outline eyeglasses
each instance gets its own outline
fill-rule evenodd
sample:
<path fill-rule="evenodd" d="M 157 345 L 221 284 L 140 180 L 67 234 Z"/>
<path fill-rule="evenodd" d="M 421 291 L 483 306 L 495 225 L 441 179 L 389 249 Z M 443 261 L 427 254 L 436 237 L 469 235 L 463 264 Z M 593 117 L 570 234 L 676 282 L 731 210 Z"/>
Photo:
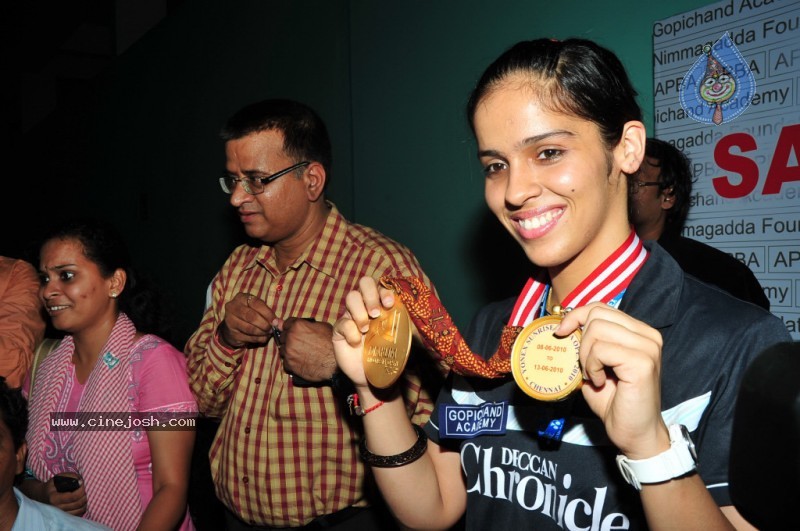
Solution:
<path fill-rule="evenodd" d="M 659 186 L 662 184 L 659 182 L 648 182 L 633 180 L 629 181 L 629 189 L 631 194 L 637 194 L 642 188 L 650 186 Z"/>
<path fill-rule="evenodd" d="M 286 174 L 297 169 L 309 165 L 310 161 L 302 161 L 266 177 L 249 177 L 238 178 L 231 174 L 225 174 L 219 178 L 219 182 L 222 189 L 226 194 L 232 194 L 237 182 L 241 184 L 245 192 L 250 195 L 256 195 L 261 193 L 266 185 L 276 180 Z"/>

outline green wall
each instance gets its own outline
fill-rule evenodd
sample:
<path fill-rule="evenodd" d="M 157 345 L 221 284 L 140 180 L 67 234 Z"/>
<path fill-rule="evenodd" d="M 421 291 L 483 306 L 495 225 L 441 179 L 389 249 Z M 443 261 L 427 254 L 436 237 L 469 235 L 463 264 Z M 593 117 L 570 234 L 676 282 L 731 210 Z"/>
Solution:
<path fill-rule="evenodd" d="M 557 38 L 577 36 L 596 40 L 617 52 L 629 69 L 650 127 L 652 103 L 652 21 L 709 3 L 685 0 L 645 7 L 641 1 L 602 2 L 583 0 L 553 2 L 498 0 L 446 2 L 420 1 L 384 2 L 360 0 L 222 1 L 192 0 L 123 55 L 103 82 L 93 137 L 88 140 L 93 156 L 86 183 L 94 190 L 84 208 L 112 218 L 121 226 L 140 265 L 152 273 L 174 299 L 179 335 L 184 340 L 200 320 L 207 284 L 228 253 L 244 236 L 216 181 L 225 159 L 216 134 L 226 117 L 244 104 L 267 97 L 292 97 L 314 106 L 328 123 L 334 143 L 334 175 L 329 195 L 351 219 L 377 228 L 414 249 L 459 325 L 464 327 L 478 307 L 492 298 L 513 295 L 527 266 L 524 256 L 488 215 L 483 202 L 482 182 L 463 110 L 469 91 L 484 67 L 515 41 L 543 36 Z"/>
<path fill-rule="evenodd" d="M 152 274 L 173 301 L 178 337 L 183 342 L 200 322 L 208 284 L 234 246 L 245 241 L 245 235 L 217 180 L 224 167 L 224 152 L 218 133 L 225 120 L 241 106 L 268 97 L 292 97 L 315 107 L 327 122 L 334 144 L 335 172 L 330 188 L 348 214 L 352 211 L 352 171 L 350 102 L 348 4 L 343 2 L 309 1 L 296 2 L 191 0 L 122 55 L 104 81 L 92 146 L 96 146 L 87 178 L 93 182 L 88 209 L 114 219 L 126 235 L 133 257 L 141 268 Z"/>

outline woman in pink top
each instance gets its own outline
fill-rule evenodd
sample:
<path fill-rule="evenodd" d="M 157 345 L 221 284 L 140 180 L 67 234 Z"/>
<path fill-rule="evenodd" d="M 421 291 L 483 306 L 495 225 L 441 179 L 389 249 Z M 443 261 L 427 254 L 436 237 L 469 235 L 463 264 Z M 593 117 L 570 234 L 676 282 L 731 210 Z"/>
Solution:
<path fill-rule="evenodd" d="M 191 454 L 195 436 L 193 422 L 197 408 L 188 386 L 184 355 L 158 336 L 146 333 L 154 328 L 153 316 L 160 314 L 148 292 L 137 286 L 123 242 L 109 227 L 89 220 L 64 226 L 46 240 L 40 251 L 41 298 L 55 328 L 68 333 L 58 347 L 41 362 L 30 379 L 27 477 L 21 488 L 28 496 L 116 529 L 194 529 L 186 509 Z M 54 476 L 67 475 L 79 479 L 76 489 L 59 493 Z"/>

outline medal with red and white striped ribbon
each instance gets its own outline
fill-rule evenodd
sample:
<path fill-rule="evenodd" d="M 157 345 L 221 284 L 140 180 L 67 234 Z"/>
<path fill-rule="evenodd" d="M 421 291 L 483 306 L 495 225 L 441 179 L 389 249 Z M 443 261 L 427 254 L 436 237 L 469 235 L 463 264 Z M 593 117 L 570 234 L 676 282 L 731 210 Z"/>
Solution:
<path fill-rule="evenodd" d="M 582 381 L 579 356 L 581 333 L 579 329 L 562 338 L 553 335 L 565 312 L 573 308 L 600 301 L 616 307 L 629 284 L 648 257 L 648 253 L 636 233 L 632 230 L 625 242 L 564 298 L 560 306 L 554 306 L 553 315 L 547 315 L 546 305 L 550 287 L 540 280 L 530 279 L 519 296 L 507 326 L 512 327 L 524 326 L 514 342 L 511 353 L 511 368 L 516 382 L 525 393 L 539 400 L 548 401 L 562 400 L 581 387 Z"/>

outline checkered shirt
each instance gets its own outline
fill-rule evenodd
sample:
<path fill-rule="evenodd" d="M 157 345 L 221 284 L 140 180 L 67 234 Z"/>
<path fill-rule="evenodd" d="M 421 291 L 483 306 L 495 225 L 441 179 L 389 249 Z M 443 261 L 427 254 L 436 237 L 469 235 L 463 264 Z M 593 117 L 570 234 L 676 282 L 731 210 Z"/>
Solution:
<path fill-rule="evenodd" d="M 416 275 L 431 283 L 410 250 L 368 227 L 349 223 L 333 205 L 319 238 L 284 272 L 278 271 L 272 247 L 242 245 L 233 251 L 211 284 L 212 299 L 197 330 L 186 345 L 191 386 L 203 414 L 222 419 L 210 451 L 210 463 L 218 497 L 231 510 L 250 525 L 289 527 L 303 526 L 315 518 L 354 505 L 365 505 L 365 467 L 358 457 L 356 443 L 360 437 L 331 387 L 295 387 L 284 369 L 274 341 L 256 348 L 231 350 L 220 344 L 216 332 L 224 317 L 224 305 L 241 291 L 264 300 L 280 318 L 309 317 L 332 324 L 343 314 L 345 298 L 363 276 Z M 415 374 L 406 372 L 403 378 L 405 398 L 413 423 L 425 424 L 434 404 Z"/>

